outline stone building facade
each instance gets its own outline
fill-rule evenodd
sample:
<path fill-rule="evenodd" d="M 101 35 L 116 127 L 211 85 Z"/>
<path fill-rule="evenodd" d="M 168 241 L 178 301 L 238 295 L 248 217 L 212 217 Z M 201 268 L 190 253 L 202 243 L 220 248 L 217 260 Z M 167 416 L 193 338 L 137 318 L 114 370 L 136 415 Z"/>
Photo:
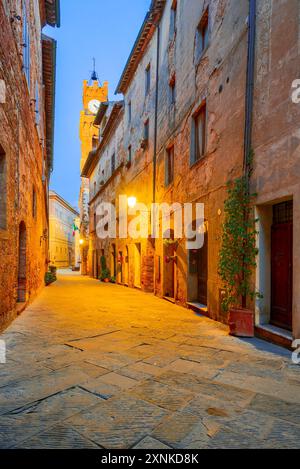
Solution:
<path fill-rule="evenodd" d="M 56 42 L 42 33 L 44 25 L 59 26 L 59 0 L 13 0 L 0 2 L 0 79 L 1 85 L 0 122 L 0 254 L 1 261 L 0 272 L 0 328 L 4 326 L 16 316 L 18 309 L 23 307 L 42 287 L 48 260 L 48 183 L 53 163 L 54 100 L 55 94 L 55 64 Z"/>
<path fill-rule="evenodd" d="M 259 329 L 272 323 L 271 278 L 276 278 L 276 271 L 271 273 L 270 242 L 271 218 L 272 206 L 294 199 L 294 207 L 286 204 L 286 217 L 297 217 L 297 169 L 299 165 L 296 120 L 300 108 L 291 101 L 291 85 L 297 74 L 299 47 L 299 4 L 296 0 L 275 2 L 222 0 L 153 0 L 120 80 L 116 92 L 124 95 L 123 111 L 116 117 L 111 116 L 114 108 L 108 102 L 99 109 L 95 124 L 101 125 L 99 146 L 90 156 L 81 173 L 90 180 L 90 228 L 95 231 L 97 220 L 96 208 L 101 202 L 114 201 L 117 208 L 119 195 L 131 196 L 148 206 L 152 203 L 204 203 L 204 246 L 200 249 L 187 249 L 185 237 L 173 243 L 173 232 L 176 207 L 171 210 L 171 228 L 167 242 L 161 239 L 111 239 L 101 240 L 91 237 L 89 249 L 97 254 L 90 258 L 91 275 L 99 276 L 99 256 L 104 255 L 118 283 L 141 288 L 205 314 L 216 320 L 227 322 L 227 316 L 221 309 L 223 286 L 218 274 L 218 265 L 227 182 L 243 175 L 245 168 L 245 154 L 252 147 L 254 151 L 254 172 L 251 180 L 252 188 L 258 193 L 256 209 L 264 229 L 259 231 L 258 242 L 261 247 L 256 278 L 259 289 L 265 298 L 256 304 L 256 323 Z M 277 333 L 282 334 L 281 329 L 292 329 L 293 336 L 299 336 L 299 294 L 296 288 L 298 266 L 294 267 L 294 277 L 291 281 L 291 268 L 283 273 L 284 294 L 289 295 L 287 283 L 295 285 L 291 310 L 293 327 L 282 322 Z M 106 164 L 113 169 L 103 180 L 103 187 L 98 188 L 99 172 Z M 293 262 L 299 261 L 298 249 L 294 240 Z M 288 23 L 292 25 L 283 42 L 281 33 Z M 112 157 L 119 161 L 118 166 L 110 164 Z M 122 143 L 116 135 L 123 128 Z M 287 231 L 298 234 L 295 225 Z M 162 215 L 158 220 L 162 228 Z M 103 132 L 108 136 L 101 140 Z"/>
<path fill-rule="evenodd" d="M 90 181 L 90 199 L 89 203 L 90 219 L 89 252 L 89 270 L 91 275 L 96 278 L 99 278 L 101 271 L 100 259 L 103 254 L 107 257 L 107 266 L 110 270 L 112 276 L 117 278 L 117 254 L 116 247 L 117 241 L 116 237 L 103 240 L 98 238 L 96 230 L 99 219 L 97 212 L 97 208 L 101 202 L 107 201 L 116 206 L 118 202 L 117 198 L 120 187 L 122 170 L 124 161 L 122 153 L 123 139 L 123 117 L 124 111 L 123 102 L 115 102 L 117 103 L 101 104 L 96 120 L 98 126 L 100 126 L 99 135 L 99 144 L 97 152 L 97 159 L 94 152 L 90 154 L 82 171 Z"/>
<path fill-rule="evenodd" d="M 271 335 L 275 333 L 285 336 L 282 329 L 292 331 L 295 338 L 300 338 L 300 246 L 298 241 L 300 236 L 300 135 L 299 131 L 300 109 L 299 91 L 300 87 L 300 72 L 299 68 L 300 52 L 300 4 L 297 0 L 279 1 L 266 0 L 258 2 L 257 15 L 256 59 L 254 90 L 253 130 L 254 172 L 251 179 L 253 192 L 257 193 L 256 205 L 259 236 L 258 241 L 259 253 L 256 277 L 257 287 L 265 296 L 256 303 L 256 322 L 259 327 L 259 332 Z M 269 322 L 277 327 L 268 327 Z"/>
<path fill-rule="evenodd" d="M 79 215 L 77 211 L 67 202 L 55 192 L 51 190 L 49 196 L 49 224 L 50 230 L 49 245 L 50 259 L 51 265 L 61 268 L 75 267 L 76 263 L 75 254 L 75 249 L 79 233 L 75 228 L 77 226 Z"/>

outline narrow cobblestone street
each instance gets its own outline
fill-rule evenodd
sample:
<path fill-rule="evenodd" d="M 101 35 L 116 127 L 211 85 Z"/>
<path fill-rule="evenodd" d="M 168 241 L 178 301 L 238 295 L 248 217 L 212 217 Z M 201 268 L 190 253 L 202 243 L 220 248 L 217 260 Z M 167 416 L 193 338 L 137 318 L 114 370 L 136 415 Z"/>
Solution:
<path fill-rule="evenodd" d="M 0 365 L 0 448 L 194 448 L 225 448 L 300 447 L 300 368 L 292 364 L 289 352 L 258 340 L 241 340 L 228 336 L 226 327 L 154 296 L 111 284 L 104 284 L 72 273 L 60 273 L 57 283 L 45 289 L 35 301 L 0 337 L 7 344 L 7 363 Z"/>

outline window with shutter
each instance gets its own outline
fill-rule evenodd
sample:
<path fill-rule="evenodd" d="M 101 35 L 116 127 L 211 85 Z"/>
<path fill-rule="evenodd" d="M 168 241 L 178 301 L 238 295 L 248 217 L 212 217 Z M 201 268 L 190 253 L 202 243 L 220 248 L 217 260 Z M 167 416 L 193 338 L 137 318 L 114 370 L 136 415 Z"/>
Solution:
<path fill-rule="evenodd" d="M 28 85 L 29 89 L 30 87 L 30 36 L 28 19 L 27 15 L 27 11 L 25 2 L 23 2 L 23 11 L 22 15 L 23 29 L 23 65 L 24 71 Z"/>
<path fill-rule="evenodd" d="M 6 155 L 0 144 L 0 229 L 1 229 L 5 230 L 7 226 L 6 227 L 7 221 L 7 212 L 6 208 L 7 200 L 7 182 L 6 159 Z"/>

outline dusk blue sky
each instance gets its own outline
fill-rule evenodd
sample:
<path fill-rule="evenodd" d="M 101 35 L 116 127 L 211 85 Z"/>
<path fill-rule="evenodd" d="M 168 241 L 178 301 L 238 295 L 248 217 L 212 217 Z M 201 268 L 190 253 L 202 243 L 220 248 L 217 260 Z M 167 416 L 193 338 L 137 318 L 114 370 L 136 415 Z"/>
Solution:
<path fill-rule="evenodd" d="M 50 187 L 57 192 L 73 206 L 78 206 L 80 179 L 79 165 L 80 161 L 79 119 L 82 106 L 82 83 L 84 79 L 89 79 L 92 68 L 92 57 L 96 57 L 96 67 L 100 81 L 109 81 L 109 99 L 115 99 L 114 93 L 120 77 L 139 30 L 150 4 L 150 0 L 60 0 L 61 8 L 61 29 L 55 29 L 47 26 L 43 31 L 57 40 L 57 68 L 55 126 L 54 169 L 50 182 Z"/>

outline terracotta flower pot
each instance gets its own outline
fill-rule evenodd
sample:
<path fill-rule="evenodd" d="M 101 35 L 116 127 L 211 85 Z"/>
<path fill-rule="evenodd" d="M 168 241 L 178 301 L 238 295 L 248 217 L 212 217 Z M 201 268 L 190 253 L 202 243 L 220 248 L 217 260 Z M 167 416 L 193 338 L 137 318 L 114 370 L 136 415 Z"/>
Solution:
<path fill-rule="evenodd" d="M 104 280 L 105 283 L 109 283 L 111 281 L 107 278 L 105 279 Z"/>
<path fill-rule="evenodd" d="M 230 335 L 241 337 L 254 337 L 254 315 L 253 311 L 247 309 L 241 308 L 231 308 L 229 311 L 229 321 Z"/>

